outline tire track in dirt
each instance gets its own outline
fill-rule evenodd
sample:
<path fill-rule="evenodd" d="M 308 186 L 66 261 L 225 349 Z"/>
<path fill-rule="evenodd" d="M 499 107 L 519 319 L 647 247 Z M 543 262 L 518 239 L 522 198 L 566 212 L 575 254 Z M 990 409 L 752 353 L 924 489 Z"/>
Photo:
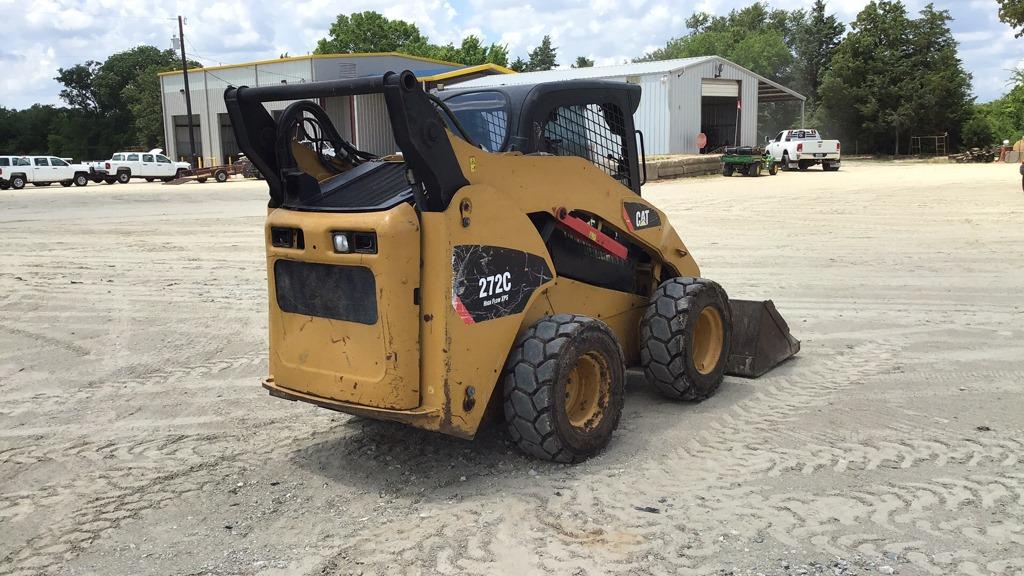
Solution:
<path fill-rule="evenodd" d="M 498 533 L 512 530 L 524 549 L 536 551 L 534 568 L 548 573 L 597 572 L 629 572 L 640 565 L 654 574 L 716 574 L 722 567 L 722 558 L 765 540 L 839 555 L 897 553 L 920 570 L 971 573 L 970 549 L 953 537 L 946 540 L 954 555 L 943 557 L 904 537 L 947 509 L 987 510 L 1024 502 L 1024 476 L 1010 472 L 1019 466 L 1024 438 L 1008 436 L 974 439 L 942 437 L 833 442 L 827 437 L 798 448 L 782 448 L 775 441 L 786 438 L 785 427 L 791 419 L 871 377 L 889 374 L 901 346 L 891 342 L 869 342 L 825 359 L 819 366 L 801 366 L 799 372 L 768 378 L 757 393 L 736 405 L 684 445 L 643 455 L 639 469 L 614 469 L 617 459 L 611 453 L 540 482 L 537 490 L 520 491 L 497 509 L 531 509 L 525 519 L 487 518 L 480 503 L 470 499 L 448 505 L 427 532 L 383 521 L 377 529 L 352 534 L 322 566 L 351 566 L 348 559 L 358 559 L 361 566 L 386 567 L 389 559 L 379 550 L 398 546 L 413 564 L 403 564 L 403 571 L 487 574 L 506 566 L 499 550 L 509 542 Z M 786 489 L 777 494 L 763 494 L 762 483 L 806 476 L 868 470 L 938 474 L 951 468 L 972 473 L 971 480 L 945 479 L 911 483 L 878 484 L 847 493 L 841 491 L 807 494 Z M 990 527 L 971 542 L 1014 541 L 1021 536 L 1021 516 L 1000 527 Z M 884 539 L 859 541 L 848 533 L 860 525 L 873 525 L 872 533 L 884 532 Z M 968 538 L 954 527 L 936 527 L 929 535 L 948 533 Z M 657 514 L 636 509 L 640 504 L 659 509 Z"/>

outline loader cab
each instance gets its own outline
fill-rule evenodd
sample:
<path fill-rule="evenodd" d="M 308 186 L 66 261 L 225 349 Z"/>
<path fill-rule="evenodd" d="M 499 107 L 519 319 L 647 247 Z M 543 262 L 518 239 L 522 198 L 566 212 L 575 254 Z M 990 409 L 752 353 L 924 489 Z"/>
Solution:
<path fill-rule="evenodd" d="M 641 87 L 631 84 L 603 81 L 564 81 L 540 84 L 442 90 L 435 93 L 453 114 L 443 116 L 450 129 L 481 148 L 491 152 L 514 152 L 581 157 L 591 162 L 638 194 L 643 183 L 643 158 L 642 135 L 634 128 L 633 115 L 640 103 Z"/>

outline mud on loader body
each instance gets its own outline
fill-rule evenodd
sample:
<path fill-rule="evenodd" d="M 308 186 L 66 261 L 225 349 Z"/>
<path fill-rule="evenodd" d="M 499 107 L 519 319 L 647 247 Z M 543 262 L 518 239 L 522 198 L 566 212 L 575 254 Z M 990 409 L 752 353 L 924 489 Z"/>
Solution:
<path fill-rule="evenodd" d="M 466 438 L 474 437 L 492 395 L 502 403 L 511 436 L 524 451 L 543 458 L 569 462 L 592 456 L 607 444 L 621 413 L 626 366 L 642 366 L 648 379 L 671 398 L 699 400 L 714 392 L 726 371 L 752 377 L 794 354 L 799 346 L 770 302 L 730 302 L 721 286 L 700 277 L 699 268 L 663 213 L 640 197 L 642 140 L 631 120 L 640 98 L 640 87 L 623 83 L 579 81 L 425 94 L 412 72 L 376 77 L 297 85 L 229 88 L 224 96 L 240 148 L 267 178 L 271 198 L 265 227 L 269 286 L 270 374 L 264 385 L 273 395 L 367 417 L 390 420 Z M 379 158 L 355 148 L 341 137 L 322 107 L 309 99 L 382 93 L 399 154 Z M 275 122 L 261 103 L 297 99 Z"/>

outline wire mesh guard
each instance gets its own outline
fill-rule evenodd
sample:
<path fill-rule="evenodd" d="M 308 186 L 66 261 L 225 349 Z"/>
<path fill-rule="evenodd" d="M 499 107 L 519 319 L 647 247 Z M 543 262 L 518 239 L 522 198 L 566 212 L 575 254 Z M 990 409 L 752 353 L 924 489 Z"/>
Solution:
<path fill-rule="evenodd" d="M 546 152 L 560 156 L 577 156 L 592 162 L 609 175 L 618 180 L 628 187 L 633 187 L 630 178 L 628 153 L 622 135 L 624 131 L 624 123 L 622 111 L 617 105 L 611 104 L 567 105 L 556 109 L 543 128 Z"/>
<path fill-rule="evenodd" d="M 448 104 L 463 128 L 473 143 L 490 152 L 500 151 L 504 145 L 508 129 L 508 103 L 505 97 L 492 92 L 459 95 L 449 100 Z M 449 128 L 455 130 L 454 126 L 449 123 Z"/>

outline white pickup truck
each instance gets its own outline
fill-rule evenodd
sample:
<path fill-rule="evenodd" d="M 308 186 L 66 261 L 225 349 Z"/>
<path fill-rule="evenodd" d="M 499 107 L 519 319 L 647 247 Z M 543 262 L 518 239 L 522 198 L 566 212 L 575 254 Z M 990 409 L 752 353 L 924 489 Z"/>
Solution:
<path fill-rule="evenodd" d="M 781 131 L 774 139 L 766 136 L 766 151 L 782 164 L 783 169 L 797 168 L 803 171 L 817 164 L 821 164 L 824 171 L 837 171 L 840 167 L 841 143 L 837 140 L 823 140 L 816 129 L 794 129 Z"/>
<path fill-rule="evenodd" d="M 155 149 L 148 152 L 118 152 L 112 155 L 111 159 L 101 162 L 92 163 L 95 182 L 105 181 L 109 184 L 116 182 L 127 183 L 133 178 L 143 178 L 150 182 L 156 180 L 169 181 L 174 179 L 182 173 L 192 169 L 188 162 L 174 162 L 163 154 L 161 149 Z"/>
<path fill-rule="evenodd" d="M 92 178 L 90 167 L 84 164 L 73 164 L 62 158 L 50 156 L 6 156 L 0 158 L 0 168 L 3 172 L 4 184 L 15 189 L 23 189 L 26 184 L 30 183 L 36 186 L 46 186 L 56 182 L 68 188 L 72 184 L 85 187 Z"/>

